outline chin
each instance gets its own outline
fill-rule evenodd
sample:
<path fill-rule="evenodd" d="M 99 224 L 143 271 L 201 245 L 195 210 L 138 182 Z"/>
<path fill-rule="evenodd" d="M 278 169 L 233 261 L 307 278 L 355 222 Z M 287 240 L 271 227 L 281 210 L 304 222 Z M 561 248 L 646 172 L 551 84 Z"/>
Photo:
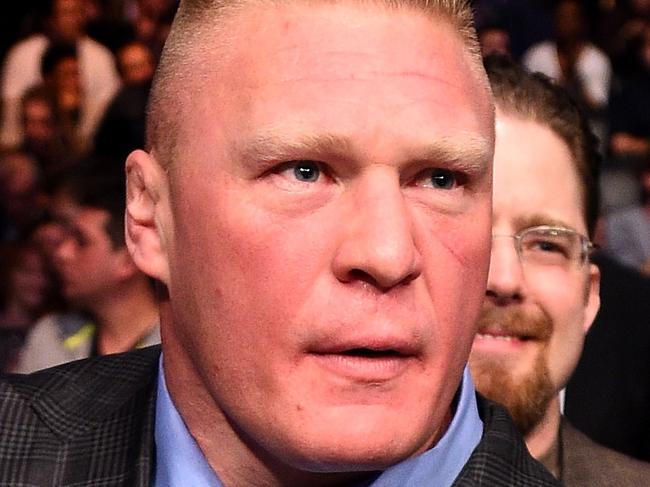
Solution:
<path fill-rule="evenodd" d="M 293 458 L 288 462 L 303 470 L 317 472 L 359 472 L 381 470 L 400 462 L 429 448 L 433 442 L 433 432 L 424 433 L 425 429 L 420 421 L 413 421 L 414 416 L 406 413 L 398 414 L 380 414 L 370 411 L 361 411 L 346 419 L 340 418 L 336 421 L 329 421 L 313 430 L 311 434 L 303 430 L 304 435 L 295 445 Z"/>

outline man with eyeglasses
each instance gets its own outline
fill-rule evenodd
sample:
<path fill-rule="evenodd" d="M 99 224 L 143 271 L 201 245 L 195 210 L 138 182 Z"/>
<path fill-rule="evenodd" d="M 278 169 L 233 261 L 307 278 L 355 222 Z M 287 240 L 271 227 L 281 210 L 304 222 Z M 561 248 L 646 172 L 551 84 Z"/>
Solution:
<path fill-rule="evenodd" d="M 507 407 L 533 455 L 567 486 L 602 485 L 644 485 L 650 478 L 650 466 L 599 446 L 573 428 L 561 414 L 561 393 L 575 367 L 582 350 L 584 338 L 599 308 L 599 270 L 589 259 L 598 207 L 597 179 L 598 161 L 593 137 L 575 106 L 561 89 L 539 75 L 532 75 L 505 59 L 494 58 L 485 61 L 496 102 L 496 141 L 494 167 L 493 242 L 487 290 L 470 359 L 470 366 L 479 392 Z"/>

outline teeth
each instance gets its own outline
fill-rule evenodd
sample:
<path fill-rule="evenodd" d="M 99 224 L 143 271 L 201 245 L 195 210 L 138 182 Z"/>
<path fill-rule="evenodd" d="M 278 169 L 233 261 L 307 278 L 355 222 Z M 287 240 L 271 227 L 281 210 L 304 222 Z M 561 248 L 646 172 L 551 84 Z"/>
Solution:
<path fill-rule="evenodd" d="M 513 336 L 495 335 L 486 334 L 478 333 L 478 336 L 482 338 L 491 339 L 502 341 L 512 341 L 516 339 L 517 338 Z"/>

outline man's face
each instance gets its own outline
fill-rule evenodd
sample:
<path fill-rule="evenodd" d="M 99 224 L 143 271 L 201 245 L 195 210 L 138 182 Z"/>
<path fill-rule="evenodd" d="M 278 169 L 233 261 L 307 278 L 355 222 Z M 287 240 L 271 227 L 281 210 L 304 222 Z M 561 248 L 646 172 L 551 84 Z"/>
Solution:
<path fill-rule="evenodd" d="M 591 264 L 578 264 L 566 267 L 521 264 L 512 238 L 501 237 L 516 234 L 526 228 L 539 225 L 561 226 L 587 234 L 578 177 L 567 145 L 547 127 L 497 112 L 497 134 L 494 167 L 494 205 L 493 244 L 487 292 L 479 323 L 479 331 L 473 346 L 470 363 L 478 390 L 508 407 L 524 434 L 539 421 L 550 401 L 566 383 L 582 351 L 584 336 L 598 309 L 598 270 Z"/>
<path fill-rule="evenodd" d="M 115 292 L 120 279 L 120 271 L 128 254 L 125 248 L 115 249 L 105 228 L 110 216 L 106 210 L 80 206 L 65 195 L 60 195 L 54 200 L 53 209 L 60 231 L 53 255 L 54 268 L 59 276 L 63 295 L 76 305 L 84 307 L 96 305 Z"/>
<path fill-rule="evenodd" d="M 510 56 L 510 38 L 508 33 L 505 29 L 494 28 L 485 31 L 480 35 L 479 39 L 481 47 L 482 56 L 485 57 L 491 55 Z"/>
<path fill-rule="evenodd" d="M 69 42 L 75 42 L 83 33 L 85 21 L 82 0 L 54 0 L 51 21 L 52 34 L 59 40 Z"/>
<path fill-rule="evenodd" d="M 298 468 L 321 471 L 379 468 L 428 448 L 442 432 L 475 331 L 474 322 L 483 296 L 489 256 L 491 199 L 492 111 L 487 91 L 472 70 L 461 40 L 448 24 L 405 11 L 360 10 L 347 4 L 314 6 L 288 6 L 243 12 L 231 23 L 226 54 L 206 49 L 186 90 L 193 93 L 178 134 L 179 156 L 169 168 L 170 207 L 159 222 L 169 268 L 159 275 L 168 284 L 173 320 L 164 324 L 165 363 L 197 376 L 216 407 L 207 421 L 235 431 L 248 447 Z"/>
<path fill-rule="evenodd" d="M 58 62 L 53 71 L 53 81 L 58 91 L 78 93 L 80 89 L 80 79 L 78 61 L 73 57 L 65 58 Z"/>
<path fill-rule="evenodd" d="M 118 54 L 118 62 L 120 63 L 123 83 L 126 85 L 134 85 L 147 82 L 152 79 L 154 72 L 154 61 L 151 53 L 145 45 L 134 43 L 127 46 L 121 49 Z"/>
<path fill-rule="evenodd" d="M 23 124 L 26 143 L 32 148 L 43 150 L 54 137 L 55 129 L 55 123 L 52 108 L 48 103 L 43 100 L 37 99 L 30 99 L 25 102 L 23 108 Z"/>

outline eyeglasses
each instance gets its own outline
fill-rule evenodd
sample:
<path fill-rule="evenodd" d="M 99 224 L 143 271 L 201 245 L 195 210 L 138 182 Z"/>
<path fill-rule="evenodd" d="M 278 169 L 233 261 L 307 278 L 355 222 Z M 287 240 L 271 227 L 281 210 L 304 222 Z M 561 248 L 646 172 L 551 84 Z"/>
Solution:
<path fill-rule="evenodd" d="M 493 235 L 492 238 L 510 238 L 514 239 L 515 246 L 521 263 L 543 267 L 559 266 L 563 267 L 580 266 L 585 264 L 591 251 L 595 248 L 594 244 L 585 236 L 571 229 L 551 226 L 536 226 L 524 229 L 514 235 Z"/>

